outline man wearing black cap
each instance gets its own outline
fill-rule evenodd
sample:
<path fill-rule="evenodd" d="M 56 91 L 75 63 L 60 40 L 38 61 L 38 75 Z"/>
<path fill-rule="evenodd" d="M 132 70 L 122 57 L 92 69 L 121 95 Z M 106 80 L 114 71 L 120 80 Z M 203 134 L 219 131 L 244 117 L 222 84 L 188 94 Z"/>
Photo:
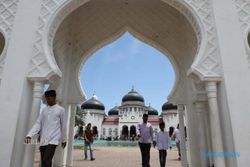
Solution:
<path fill-rule="evenodd" d="M 41 157 L 42 167 L 51 167 L 52 165 L 52 161 L 57 145 L 61 144 L 61 145 L 64 149 L 66 145 L 66 121 L 65 112 L 64 108 L 63 108 L 57 104 L 56 103 L 56 91 L 54 90 L 49 90 L 45 92 L 45 98 L 48 106 L 43 109 L 37 120 L 28 134 L 25 141 L 26 143 L 30 143 L 32 137 L 37 134 L 40 133 L 40 147 Z"/>
<path fill-rule="evenodd" d="M 142 167 L 150 167 L 150 152 L 151 144 L 153 140 L 153 129 L 150 123 L 148 123 L 148 114 L 143 114 L 143 118 L 142 116 L 143 122 L 140 124 L 138 124 L 137 131 L 137 135 L 139 138 L 139 145 L 141 153 L 142 163 Z"/>

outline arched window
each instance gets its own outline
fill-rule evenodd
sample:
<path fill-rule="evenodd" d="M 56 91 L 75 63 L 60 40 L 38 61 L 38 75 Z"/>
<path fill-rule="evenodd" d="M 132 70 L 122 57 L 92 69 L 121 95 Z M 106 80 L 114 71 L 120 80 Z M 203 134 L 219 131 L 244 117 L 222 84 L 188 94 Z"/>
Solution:
<path fill-rule="evenodd" d="M 92 131 L 93 129 L 93 133 L 97 138 L 98 136 L 98 130 L 97 126 L 93 126 Z"/>
<path fill-rule="evenodd" d="M 122 128 L 122 135 L 123 139 L 126 139 L 128 137 L 129 133 L 128 126 L 126 125 L 125 124 Z"/>
<path fill-rule="evenodd" d="M 133 124 L 130 128 L 130 137 L 135 137 L 136 135 L 136 128 Z"/>
<path fill-rule="evenodd" d="M 113 129 L 109 128 L 109 136 L 112 136 L 112 130 Z"/>
<path fill-rule="evenodd" d="M 0 31 L 0 57 L 2 53 L 5 46 L 5 39 L 2 33 Z"/>

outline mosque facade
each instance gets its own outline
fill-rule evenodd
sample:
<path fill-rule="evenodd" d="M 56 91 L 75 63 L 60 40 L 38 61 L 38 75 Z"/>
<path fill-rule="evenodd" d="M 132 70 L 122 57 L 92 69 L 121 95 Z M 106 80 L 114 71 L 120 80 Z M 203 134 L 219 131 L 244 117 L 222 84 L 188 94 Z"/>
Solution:
<path fill-rule="evenodd" d="M 148 121 L 152 126 L 155 133 L 159 130 L 159 121 L 165 121 L 167 131 L 171 127 L 176 127 L 178 121 L 177 106 L 171 104 L 167 102 L 162 105 L 162 111 L 160 115 L 158 111 L 150 105 L 146 106 L 144 101 L 144 97 L 133 89 L 123 96 L 120 106 L 116 106 L 111 109 L 106 113 L 104 104 L 98 100 L 97 96 L 94 96 L 88 100 L 82 103 L 81 108 L 84 112 L 84 121 L 86 124 L 91 123 L 93 127 L 96 127 L 98 131 L 98 138 L 103 139 L 109 139 L 114 140 L 118 139 L 122 140 L 133 139 L 136 137 L 136 128 L 138 124 L 142 122 L 142 117 L 144 113 L 149 115 Z"/>

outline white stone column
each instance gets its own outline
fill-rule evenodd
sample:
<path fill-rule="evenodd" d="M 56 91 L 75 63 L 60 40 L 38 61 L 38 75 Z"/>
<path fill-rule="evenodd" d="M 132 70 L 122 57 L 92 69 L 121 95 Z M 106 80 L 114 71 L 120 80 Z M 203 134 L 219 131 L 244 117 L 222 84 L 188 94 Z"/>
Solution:
<path fill-rule="evenodd" d="M 44 86 L 43 82 L 37 81 L 34 82 L 33 91 L 33 98 L 31 111 L 29 117 L 30 115 L 28 126 L 29 129 L 31 129 L 31 128 L 35 122 L 39 115 L 40 111 L 40 107 L 43 94 L 43 88 Z M 33 167 L 35 151 L 35 145 L 26 145 L 25 147 L 24 154 L 23 167 Z"/>
<path fill-rule="evenodd" d="M 68 138 L 66 150 L 65 149 L 66 153 L 66 167 L 73 167 L 73 150 L 74 134 L 75 117 L 76 111 L 76 106 L 75 104 L 71 104 L 69 107 L 69 111 L 68 115 L 69 117 L 68 121 L 69 119 L 67 138 Z"/>
<path fill-rule="evenodd" d="M 185 108 L 184 105 L 180 104 L 178 104 L 178 110 L 179 118 L 179 122 L 180 138 L 181 136 L 180 143 L 181 159 L 181 163 L 182 167 L 187 167 L 188 163 L 187 162 L 186 144 L 185 134 L 184 123 L 184 112 Z"/>
<path fill-rule="evenodd" d="M 219 152 L 223 152 L 222 137 L 220 121 L 218 108 L 217 97 L 217 86 L 215 81 L 207 81 L 206 84 L 206 90 L 208 98 L 209 110 L 210 121 L 211 129 L 211 134 L 213 154 L 215 153 L 215 154 Z M 213 157 L 214 161 L 214 166 L 217 167 L 225 167 L 225 161 L 224 157 L 218 156 L 220 157 L 215 157 L 217 156 Z"/>
<path fill-rule="evenodd" d="M 201 167 L 207 167 L 209 162 L 208 157 L 206 157 L 205 158 L 204 153 L 208 152 L 206 141 L 205 121 L 204 116 L 206 111 L 205 110 L 205 102 L 203 101 L 198 101 L 194 103 L 197 115 L 197 121 L 198 133 L 200 153 L 200 157 Z"/>
<path fill-rule="evenodd" d="M 210 121 L 209 116 L 208 107 L 206 107 L 206 111 L 204 117 L 205 128 L 205 132 L 207 144 L 208 151 L 211 152 L 212 150 L 212 145 L 211 136 Z M 214 163 L 213 161 L 213 157 L 208 157 L 209 163 L 209 167 L 212 167 Z"/>
<path fill-rule="evenodd" d="M 63 149 L 61 146 L 61 144 L 60 142 L 56 149 L 55 154 L 53 158 L 53 167 L 65 167 L 66 165 L 66 156 L 67 158 L 66 154 L 67 146 Z M 61 103 L 59 102 L 60 105 L 64 107 L 66 116 L 67 124 L 66 122 L 67 131 L 67 135 L 68 133 L 69 122 L 69 118 L 70 108 L 71 108 L 69 104 L 63 103 Z M 68 140 L 67 143 L 68 145 Z"/>

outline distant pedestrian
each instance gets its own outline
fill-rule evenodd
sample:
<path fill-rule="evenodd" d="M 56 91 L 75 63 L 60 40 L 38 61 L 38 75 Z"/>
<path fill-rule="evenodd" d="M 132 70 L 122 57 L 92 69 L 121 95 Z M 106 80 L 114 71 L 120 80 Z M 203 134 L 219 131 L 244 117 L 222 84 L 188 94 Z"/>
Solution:
<path fill-rule="evenodd" d="M 151 146 L 153 139 L 153 129 L 150 123 L 148 123 L 148 114 L 143 114 L 143 122 L 139 124 L 138 123 L 137 131 L 137 135 L 139 138 L 139 145 L 141 153 L 142 163 L 142 167 L 150 167 L 150 152 Z"/>
<path fill-rule="evenodd" d="M 173 133 L 175 128 L 172 126 L 170 127 L 169 128 L 169 136 L 171 137 Z M 169 140 L 171 141 L 169 142 L 170 143 L 169 148 L 171 151 L 172 147 L 172 143 L 171 142 L 173 140 Z M 171 139 L 171 138 L 170 137 L 170 139 Z"/>
<path fill-rule="evenodd" d="M 175 139 L 176 144 L 178 151 L 179 158 L 177 159 L 181 160 L 180 144 L 180 135 L 179 124 L 178 124 L 176 129 L 174 131 L 172 135 L 172 138 Z"/>
<path fill-rule="evenodd" d="M 90 159 L 91 161 L 95 160 L 93 150 L 93 145 L 94 135 L 91 129 L 91 123 L 88 123 L 85 130 L 84 135 L 84 141 L 85 139 L 84 146 L 84 154 L 85 158 L 84 159 L 86 160 L 88 156 L 87 155 L 87 151 L 89 146 L 90 154 Z"/>
<path fill-rule="evenodd" d="M 164 122 L 160 122 L 159 126 L 160 128 L 160 132 L 157 133 L 154 140 L 154 148 L 156 145 L 159 151 L 159 155 L 160 167 L 165 167 L 166 164 L 167 150 L 168 149 L 170 144 L 169 143 L 169 133 L 165 131 L 164 132 L 165 127 L 165 123 Z"/>

